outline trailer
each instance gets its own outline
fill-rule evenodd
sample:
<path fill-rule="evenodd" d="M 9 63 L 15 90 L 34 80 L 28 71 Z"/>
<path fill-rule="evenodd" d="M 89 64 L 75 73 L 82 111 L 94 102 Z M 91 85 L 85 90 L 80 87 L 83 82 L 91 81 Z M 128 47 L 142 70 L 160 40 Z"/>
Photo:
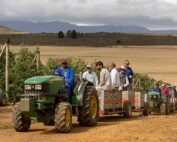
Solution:
<path fill-rule="evenodd" d="M 118 91 L 118 89 L 115 89 L 111 90 L 106 90 L 108 91 L 102 90 L 98 90 L 99 102 L 99 111 L 100 117 L 107 115 L 117 114 L 122 115 L 124 116 L 122 117 L 128 118 L 132 117 L 132 112 L 139 112 L 145 115 L 145 116 L 149 115 L 149 110 L 148 95 L 140 92 L 124 91 Z"/>

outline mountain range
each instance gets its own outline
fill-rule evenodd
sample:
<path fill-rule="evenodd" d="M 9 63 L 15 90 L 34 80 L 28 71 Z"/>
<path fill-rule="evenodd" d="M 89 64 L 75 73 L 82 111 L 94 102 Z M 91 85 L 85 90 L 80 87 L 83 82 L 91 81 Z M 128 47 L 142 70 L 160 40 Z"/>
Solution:
<path fill-rule="evenodd" d="M 8 27 L 17 31 L 25 32 L 30 33 L 56 33 L 60 31 L 66 32 L 66 31 L 75 29 L 76 31 L 86 33 L 105 32 L 112 32 L 129 33 L 140 33 L 159 34 L 177 34 L 177 30 L 151 30 L 145 27 L 137 26 L 116 26 L 110 25 L 92 26 L 80 26 L 66 22 L 59 21 L 49 22 L 40 22 L 22 21 L 0 21 L 0 25 L 7 27 Z"/>

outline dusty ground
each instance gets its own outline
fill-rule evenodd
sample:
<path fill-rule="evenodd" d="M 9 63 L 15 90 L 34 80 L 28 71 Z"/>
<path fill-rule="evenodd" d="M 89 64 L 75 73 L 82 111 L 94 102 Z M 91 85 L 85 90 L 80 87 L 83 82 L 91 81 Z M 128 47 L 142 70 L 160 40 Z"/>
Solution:
<path fill-rule="evenodd" d="M 75 117 L 73 120 L 73 126 L 72 131 L 68 134 L 59 134 L 55 133 L 54 127 L 50 126 L 51 127 L 44 126 L 39 123 L 33 123 L 29 132 L 21 133 L 16 132 L 12 127 L 11 120 L 11 107 L 0 107 L 0 141 L 5 142 L 60 142 L 91 142 L 118 142 L 116 141 L 123 142 L 128 142 L 126 141 L 135 142 L 176 142 L 177 138 L 177 124 L 176 126 L 177 115 L 175 114 L 167 116 L 153 115 L 147 117 L 139 116 L 139 114 L 134 114 L 133 118 L 129 119 L 124 119 L 120 116 L 111 116 L 102 118 L 96 127 L 80 127 L 77 122 Z"/>
<path fill-rule="evenodd" d="M 41 59 L 44 63 L 48 58 L 74 57 L 78 57 L 82 58 L 88 62 L 93 62 L 96 60 L 101 60 L 106 64 L 107 64 L 112 61 L 116 62 L 117 66 L 120 66 L 124 60 L 124 59 L 128 59 L 131 61 L 131 65 L 133 68 L 135 72 L 146 73 L 158 80 L 163 80 L 174 84 L 177 85 L 177 46 L 120 46 L 116 48 L 114 47 L 107 48 L 103 47 L 96 47 L 98 48 L 90 47 L 56 47 L 42 46 L 40 47 L 39 47 L 41 51 Z M 13 47 L 10 49 L 17 52 L 21 47 Z M 36 47 L 32 47 L 26 46 L 27 47 L 31 50 L 35 50 Z"/>

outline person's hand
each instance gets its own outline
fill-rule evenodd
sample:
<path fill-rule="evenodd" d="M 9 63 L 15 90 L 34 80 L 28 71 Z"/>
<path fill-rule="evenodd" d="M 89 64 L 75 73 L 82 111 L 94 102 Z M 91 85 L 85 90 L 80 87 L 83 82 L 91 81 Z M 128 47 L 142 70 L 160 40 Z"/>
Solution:
<path fill-rule="evenodd" d="M 119 86 L 119 91 L 122 91 L 123 89 L 123 87 L 121 86 Z"/>

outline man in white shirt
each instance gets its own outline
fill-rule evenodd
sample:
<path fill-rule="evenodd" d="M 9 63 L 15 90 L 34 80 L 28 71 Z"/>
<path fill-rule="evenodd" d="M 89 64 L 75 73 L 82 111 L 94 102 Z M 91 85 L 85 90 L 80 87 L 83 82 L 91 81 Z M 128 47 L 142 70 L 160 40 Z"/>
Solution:
<path fill-rule="evenodd" d="M 109 65 L 110 76 L 111 76 L 112 89 L 117 88 L 120 86 L 120 77 L 117 69 L 116 68 L 116 64 L 113 62 L 112 61 Z"/>
<path fill-rule="evenodd" d="M 96 88 L 98 85 L 98 78 L 96 74 L 93 70 L 93 69 L 91 65 L 87 65 L 87 71 L 83 73 L 82 78 L 83 78 L 93 83 Z"/>
<path fill-rule="evenodd" d="M 99 60 L 96 64 L 97 69 L 100 71 L 100 81 L 99 86 L 95 89 L 100 90 L 101 89 L 106 90 L 110 90 L 111 88 L 111 79 L 109 71 L 105 68 L 104 67 L 102 62 L 100 61 Z"/>

